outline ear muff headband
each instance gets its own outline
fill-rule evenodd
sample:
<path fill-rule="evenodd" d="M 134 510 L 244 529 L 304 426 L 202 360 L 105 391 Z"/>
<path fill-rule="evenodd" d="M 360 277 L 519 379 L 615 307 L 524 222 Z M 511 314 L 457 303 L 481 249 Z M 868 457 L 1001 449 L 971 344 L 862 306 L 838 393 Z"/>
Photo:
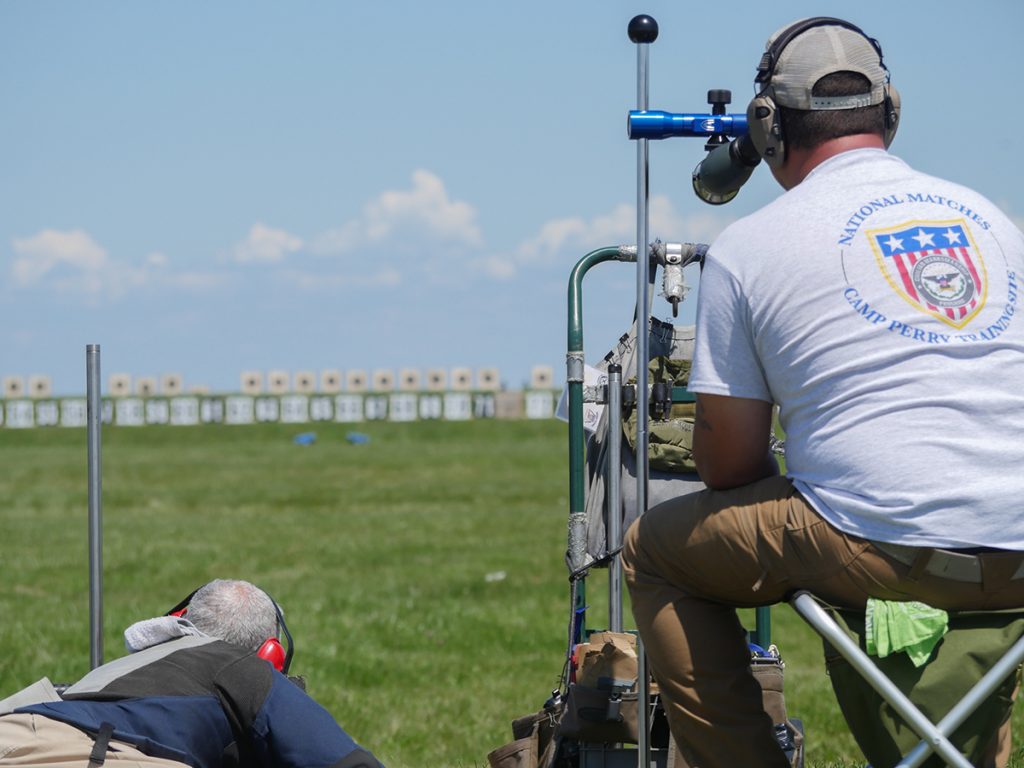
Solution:
<path fill-rule="evenodd" d="M 205 585 L 203 585 L 194 590 L 165 614 L 168 616 L 183 617 L 187 611 L 187 608 L 195 594 Z"/>
<path fill-rule="evenodd" d="M 886 149 L 890 146 L 895 136 L 899 124 L 901 101 L 899 92 L 891 83 L 887 83 L 886 88 L 886 96 L 883 102 L 885 115 L 885 129 L 883 138 Z"/>
<path fill-rule="evenodd" d="M 257 651 L 258 656 L 268 661 L 283 674 L 287 674 L 294 654 L 294 642 L 285 622 L 283 613 L 273 597 L 264 591 L 274 607 L 278 626 L 286 641 L 287 645 L 283 646 L 277 637 L 268 638 Z M 195 595 L 205 584 L 194 590 L 164 615 L 171 616 L 184 617 L 187 612 L 188 606 Z"/>
<path fill-rule="evenodd" d="M 822 26 L 838 26 L 854 32 L 865 38 L 873 46 L 881 61 L 882 57 L 881 47 L 877 40 L 868 36 L 863 30 L 849 22 L 838 18 L 821 16 L 809 18 L 795 23 L 781 32 L 773 41 L 763 56 L 758 68 L 758 73 L 754 83 L 769 83 L 782 52 L 794 39 L 810 29 Z"/>
<path fill-rule="evenodd" d="M 748 106 L 747 113 L 749 134 L 754 146 L 770 167 L 778 167 L 783 163 L 785 156 L 785 145 L 778 108 L 771 94 L 771 81 L 780 56 L 787 45 L 806 31 L 821 26 L 838 26 L 857 33 L 869 42 L 878 55 L 880 67 L 888 74 L 880 44 L 858 27 L 844 20 L 832 17 L 813 17 L 793 24 L 778 35 L 763 55 L 754 82 L 763 86 Z M 894 138 L 899 123 L 900 97 L 894 86 L 887 82 L 885 86 L 884 111 L 885 117 L 884 144 L 887 149 Z"/>
<path fill-rule="evenodd" d="M 286 641 L 286 647 L 283 662 L 282 660 L 279 666 L 276 659 L 269 659 L 280 672 L 287 675 L 292 659 L 294 651 L 294 646 L 292 638 L 285 621 L 283 613 L 274 599 L 270 598 L 274 606 L 279 627 Z M 264 645 L 273 641 L 280 649 L 281 643 L 275 638 L 270 638 Z M 266 658 L 266 656 L 258 652 L 261 657 Z"/>

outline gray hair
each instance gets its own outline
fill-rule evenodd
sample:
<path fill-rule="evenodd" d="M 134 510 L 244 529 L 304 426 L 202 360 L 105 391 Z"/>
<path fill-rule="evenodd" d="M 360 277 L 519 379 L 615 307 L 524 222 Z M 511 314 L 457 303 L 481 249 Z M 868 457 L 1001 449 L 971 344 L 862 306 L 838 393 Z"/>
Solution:
<path fill-rule="evenodd" d="M 267 639 L 276 636 L 278 632 L 278 609 L 272 599 L 256 586 L 246 581 L 217 579 L 201 587 L 192 598 L 188 606 L 186 617 L 198 630 L 210 636 L 257 651 Z"/>

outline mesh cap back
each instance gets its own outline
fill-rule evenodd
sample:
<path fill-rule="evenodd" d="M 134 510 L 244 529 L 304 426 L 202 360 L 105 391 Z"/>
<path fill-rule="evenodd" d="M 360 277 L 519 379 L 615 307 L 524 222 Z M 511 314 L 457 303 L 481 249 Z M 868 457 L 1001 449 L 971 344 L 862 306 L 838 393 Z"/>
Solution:
<path fill-rule="evenodd" d="M 871 41 L 857 31 L 836 25 L 814 26 L 796 36 L 778 53 L 770 83 L 776 104 L 800 110 L 823 110 L 848 109 L 879 104 L 884 100 L 888 74 L 882 62 L 880 52 Z M 812 97 L 812 88 L 822 77 L 839 71 L 849 71 L 864 75 L 871 84 L 870 90 L 862 94 L 834 97 Z M 770 52 L 775 41 L 794 25 L 789 25 L 774 34 L 769 40 L 766 48 Z"/>

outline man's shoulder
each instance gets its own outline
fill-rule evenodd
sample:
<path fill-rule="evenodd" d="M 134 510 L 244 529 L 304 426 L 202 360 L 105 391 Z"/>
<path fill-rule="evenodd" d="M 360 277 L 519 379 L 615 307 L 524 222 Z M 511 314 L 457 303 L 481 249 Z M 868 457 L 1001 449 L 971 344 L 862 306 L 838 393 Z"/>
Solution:
<path fill-rule="evenodd" d="M 92 671 L 64 692 L 64 698 L 85 697 L 99 693 L 110 694 L 149 691 L 164 693 L 169 690 L 184 693 L 194 693 L 205 688 L 199 680 L 212 680 L 225 669 L 247 658 L 262 662 L 249 650 L 213 638 L 188 636 L 163 643 L 112 661 Z M 186 677 L 179 673 L 185 667 L 191 673 Z M 178 691 L 183 686 L 190 689 Z"/>
<path fill-rule="evenodd" d="M 757 255 L 773 249 L 780 240 L 779 234 L 788 228 L 782 222 L 788 208 L 783 201 L 784 195 L 730 223 L 713 240 L 709 249 L 709 258 L 730 270 L 751 265 L 751 261 L 757 260 Z"/>

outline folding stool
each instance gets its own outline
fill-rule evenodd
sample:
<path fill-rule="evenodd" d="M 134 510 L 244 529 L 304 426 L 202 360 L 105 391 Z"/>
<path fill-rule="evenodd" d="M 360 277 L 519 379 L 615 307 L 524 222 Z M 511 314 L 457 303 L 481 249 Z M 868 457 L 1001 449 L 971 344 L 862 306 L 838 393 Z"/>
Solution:
<path fill-rule="evenodd" d="M 901 768 L 917 768 L 934 752 L 949 765 L 961 768 L 971 768 L 971 764 L 948 739 L 968 717 L 1013 674 L 1024 659 L 1024 636 L 1020 637 L 964 696 L 936 723 L 931 722 L 921 711 L 878 667 L 860 646 L 850 638 L 818 600 L 809 591 L 797 591 L 790 600 L 790 604 L 807 623 L 844 658 L 921 739 L 914 748 L 904 755 L 897 765 Z M 993 614 L 1007 614 L 1007 622 L 1021 618 L 1021 612 L 1009 613 L 1002 611 Z"/>

